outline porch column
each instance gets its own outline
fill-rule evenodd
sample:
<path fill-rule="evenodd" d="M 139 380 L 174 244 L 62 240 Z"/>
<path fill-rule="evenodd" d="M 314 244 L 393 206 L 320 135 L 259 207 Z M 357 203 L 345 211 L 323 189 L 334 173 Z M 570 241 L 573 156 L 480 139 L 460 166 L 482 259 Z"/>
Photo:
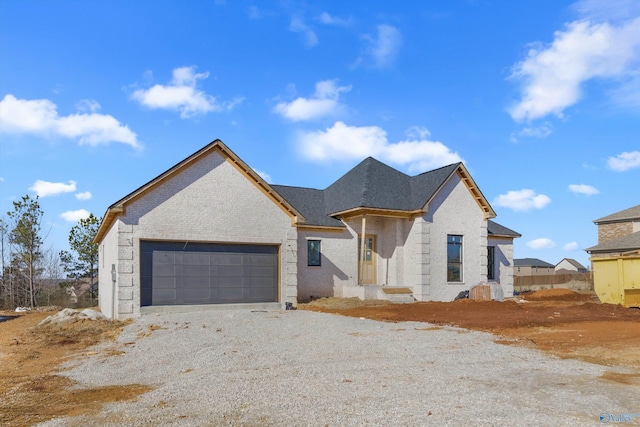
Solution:
<path fill-rule="evenodd" d="M 358 268 L 358 285 L 362 285 L 362 275 L 365 257 L 365 248 L 366 216 L 367 215 L 363 214 L 362 219 L 361 231 L 360 246 L 360 256 Z"/>

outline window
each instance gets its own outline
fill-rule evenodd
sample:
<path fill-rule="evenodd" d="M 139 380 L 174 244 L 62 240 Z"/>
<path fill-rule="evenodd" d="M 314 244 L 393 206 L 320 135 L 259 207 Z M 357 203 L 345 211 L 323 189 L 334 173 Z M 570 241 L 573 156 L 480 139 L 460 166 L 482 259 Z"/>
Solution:
<path fill-rule="evenodd" d="M 321 240 L 307 240 L 308 254 L 308 266 L 321 266 Z"/>
<path fill-rule="evenodd" d="M 447 282 L 462 282 L 462 236 L 456 235 L 447 235 Z"/>
<path fill-rule="evenodd" d="M 495 280 L 495 247 L 493 246 L 488 246 L 487 248 L 488 252 L 487 257 L 487 267 L 488 265 L 487 278 L 489 280 Z"/>

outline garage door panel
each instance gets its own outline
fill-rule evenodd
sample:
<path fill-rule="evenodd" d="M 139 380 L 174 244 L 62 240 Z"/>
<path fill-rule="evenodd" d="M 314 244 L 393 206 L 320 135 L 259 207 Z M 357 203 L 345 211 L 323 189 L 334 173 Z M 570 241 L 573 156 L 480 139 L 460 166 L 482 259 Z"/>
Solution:
<path fill-rule="evenodd" d="M 276 261 L 273 257 L 266 255 L 253 255 L 245 260 L 244 265 L 253 266 L 267 266 L 276 267 Z"/>
<path fill-rule="evenodd" d="M 278 302 L 278 246 L 235 244 L 195 244 L 183 242 L 151 242 L 141 241 L 141 305 L 214 304 L 251 302 Z"/>
<path fill-rule="evenodd" d="M 183 291 L 183 299 L 185 303 L 197 303 L 197 304 L 201 303 L 206 304 L 210 299 L 210 295 L 211 293 L 209 287 L 205 288 L 185 288 Z"/>
<path fill-rule="evenodd" d="M 155 264 L 153 273 L 154 277 L 159 277 L 166 276 L 175 277 L 176 275 L 176 270 L 174 265 L 169 265 Z"/>
<path fill-rule="evenodd" d="M 210 277 L 207 276 L 203 277 L 183 277 L 183 283 L 182 288 L 210 288 Z"/>
<path fill-rule="evenodd" d="M 248 276 L 253 277 L 273 277 L 274 274 L 276 270 L 272 267 L 258 267 L 252 266 L 254 267 L 248 267 L 244 270 L 246 271 Z"/>
<path fill-rule="evenodd" d="M 153 295 L 152 304 L 169 304 L 176 299 L 177 294 L 175 289 L 154 289 Z"/>
<path fill-rule="evenodd" d="M 197 253 L 188 253 L 184 254 L 183 264 L 191 266 L 196 265 L 210 265 L 210 255 L 207 253 L 201 253 L 195 252 Z"/>
<path fill-rule="evenodd" d="M 242 288 L 232 287 L 220 287 L 217 291 L 218 298 L 222 300 L 242 300 L 244 295 Z"/>
<path fill-rule="evenodd" d="M 231 265 L 242 265 L 243 261 L 243 258 L 241 254 L 229 253 L 211 253 L 211 264 L 220 266 Z"/>
<path fill-rule="evenodd" d="M 217 271 L 217 275 L 220 277 L 241 277 L 244 275 L 243 266 L 239 265 L 235 266 L 227 265 L 222 266 L 218 266 Z"/>
<path fill-rule="evenodd" d="M 175 277 L 160 277 L 154 276 L 152 280 L 153 280 L 153 288 L 156 289 L 175 289 L 176 287 L 176 281 Z"/>
<path fill-rule="evenodd" d="M 206 265 L 192 265 L 188 266 L 183 266 L 183 276 L 188 277 L 194 277 L 203 276 L 210 277 L 211 273 L 210 270 L 210 266 Z"/>

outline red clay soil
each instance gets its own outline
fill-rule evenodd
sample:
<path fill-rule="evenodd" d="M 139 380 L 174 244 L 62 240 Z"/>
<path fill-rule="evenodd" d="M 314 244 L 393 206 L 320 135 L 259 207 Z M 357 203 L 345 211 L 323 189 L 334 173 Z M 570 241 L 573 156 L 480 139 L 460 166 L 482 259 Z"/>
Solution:
<path fill-rule="evenodd" d="M 601 304 L 591 295 L 578 293 L 564 289 L 550 289 L 521 295 L 521 298 L 502 301 L 477 301 L 466 299 L 450 302 L 420 302 L 409 304 L 389 304 L 374 306 L 354 306 L 350 308 L 332 308 L 330 304 L 308 304 L 301 308 L 310 310 L 391 322 L 414 321 L 453 326 L 489 332 L 501 337 L 496 341 L 505 344 L 515 344 L 535 347 L 562 357 L 569 357 L 607 365 L 622 365 L 640 369 L 640 309 L 623 307 L 619 305 Z"/>

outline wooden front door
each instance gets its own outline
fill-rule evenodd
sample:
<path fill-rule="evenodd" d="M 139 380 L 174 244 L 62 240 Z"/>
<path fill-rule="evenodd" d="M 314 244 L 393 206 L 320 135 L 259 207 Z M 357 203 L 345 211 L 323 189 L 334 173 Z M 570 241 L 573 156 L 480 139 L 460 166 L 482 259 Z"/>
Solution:
<path fill-rule="evenodd" d="M 358 240 L 358 261 L 360 276 L 359 283 L 365 285 L 377 284 L 376 273 L 376 235 L 366 235 L 364 243 L 364 260 L 361 255 L 362 241 L 360 236 Z"/>

